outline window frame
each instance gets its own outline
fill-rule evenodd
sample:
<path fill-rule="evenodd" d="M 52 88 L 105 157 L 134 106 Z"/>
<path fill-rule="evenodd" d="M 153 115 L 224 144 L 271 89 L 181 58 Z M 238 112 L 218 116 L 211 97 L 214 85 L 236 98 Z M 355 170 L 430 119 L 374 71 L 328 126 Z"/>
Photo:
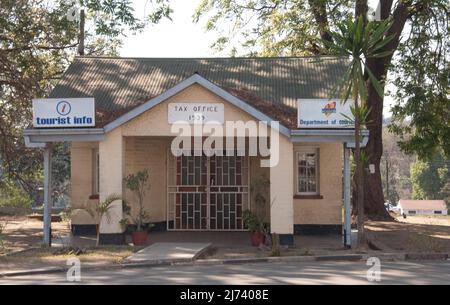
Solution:
<path fill-rule="evenodd" d="M 295 149 L 294 171 L 295 179 L 294 178 L 295 184 L 295 196 L 316 196 L 320 195 L 320 151 L 319 147 L 312 146 L 304 147 L 300 147 Z M 299 165 L 300 155 L 304 154 L 308 154 L 315 153 L 315 172 L 316 176 L 315 179 L 316 187 L 316 191 L 312 192 L 301 192 L 299 182 L 300 182 L 299 169 Z"/>

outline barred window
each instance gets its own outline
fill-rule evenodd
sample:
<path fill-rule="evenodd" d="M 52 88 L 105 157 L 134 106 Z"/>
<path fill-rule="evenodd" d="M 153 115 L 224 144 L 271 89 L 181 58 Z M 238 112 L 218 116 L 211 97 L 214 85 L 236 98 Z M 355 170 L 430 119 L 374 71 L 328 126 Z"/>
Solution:
<path fill-rule="evenodd" d="M 314 148 L 310 148 L 308 149 L 303 149 L 297 152 L 297 194 L 306 195 L 315 195 L 319 193 L 319 181 L 318 158 L 318 149 Z"/>

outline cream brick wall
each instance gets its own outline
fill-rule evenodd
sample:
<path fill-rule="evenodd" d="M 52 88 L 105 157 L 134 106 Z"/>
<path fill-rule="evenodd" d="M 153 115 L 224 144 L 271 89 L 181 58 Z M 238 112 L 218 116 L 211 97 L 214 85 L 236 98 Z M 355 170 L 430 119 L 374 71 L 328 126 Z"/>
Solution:
<path fill-rule="evenodd" d="M 319 162 L 320 170 L 320 193 L 324 199 L 294 199 L 294 224 L 342 224 L 342 179 L 343 149 L 341 143 L 304 143 L 304 144 L 294 144 L 294 151 L 299 148 L 304 147 L 318 147 L 320 152 L 320 158 Z M 294 171 L 296 170 L 294 165 Z"/>
<path fill-rule="evenodd" d="M 270 168 L 270 186 L 271 208 L 271 232 L 281 234 L 293 234 L 293 222 L 294 218 L 293 205 L 293 176 L 292 172 L 293 148 L 293 144 L 285 136 L 280 136 L 279 147 L 279 161 L 277 165 Z"/>
<path fill-rule="evenodd" d="M 122 126 L 124 136 L 175 136 L 171 132 L 171 126 L 168 122 L 168 103 L 224 103 L 225 121 L 247 121 L 254 120 L 251 116 L 225 101 L 220 97 L 205 89 L 199 85 L 194 84 L 165 101 L 154 107 L 149 111 L 145 112 L 133 120 Z"/>
<path fill-rule="evenodd" d="M 100 172 L 100 202 L 104 200 L 110 195 L 115 194 L 123 196 L 123 187 L 122 183 L 124 172 L 124 149 L 122 133 L 120 127 L 108 133 L 105 140 L 99 142 Z M 122 200 L 117 200 L 112 205 L 112 207 L 109 212 L 109 219 L 106 217 L 103 218 L 100 225 L 100 232 L 104 234 L 109 234 L 120 233 L 123 231 L 120 224 L 123 217 L 122 212 Z"/>
<path fill-rule="evenodd" d="M 149 170 L 149 177 L 150 189 L 145 196 L 144 203 L 145 208 L 150 217 L 150 222 L 160 222 L 166 220 L 167 184 L 167 171 L 166 167 L 167 161 L 167 151 L 170 146 L 171 138 L 163 137 L 127 137 L 126 140 L 125 158 L 126 162 L 125 167 L 125 175 L 133 174 L 143 170 Z M 137 210 L 137 197 L 131 192 L 125 189 L 125 197 L 133 208 L 135 213 Z"/>
<path fill-rule="evenodd" d="M 92 195 L 92 190 L 93 182 L 92 180 L 94 167 L 93 164 L 93 154 L 95 149 L 98 149 L 98 143 L 86 142 L 74 142 L 71 146 L 71 204 L 73 211 L 71 220 L 72 224 L 95 224 L 94 219 L 86 211 L 78 209 L 87 206 L 89 203 L 89 196 Z"/>
<path fill-rule="evenodd" d="M 85 204 L 88 200 L 90 195 L 92 195 L 92 182 L 93 160 L 93 150 L 98 147 L 97 143 L 86 142 L 74 142 L 71 146 L 71 205 L 75 208 Z"/>

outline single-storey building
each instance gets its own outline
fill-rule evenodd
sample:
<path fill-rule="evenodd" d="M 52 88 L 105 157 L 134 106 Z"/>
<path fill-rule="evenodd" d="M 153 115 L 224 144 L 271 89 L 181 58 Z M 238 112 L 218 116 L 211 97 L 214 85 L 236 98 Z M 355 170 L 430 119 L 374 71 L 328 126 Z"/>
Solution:
<path fill-rule="evenodd" d="M 151 187 L 145 198 L 145 206 L 151 223 L 164 230 L 199 231 L 244 231 L 243 211 L 255 209 L 253 183 L 264 177 L 270 181 L 267 187 L 266 216 L 271 232 L 280 234 L 280 243 L 292 245 L 294 234 L 330 233 L 343 234 L 346 246 L 350 246 L 350 148 L 354 146 L 354 130 L 332 118 L 340 113 L 341 104 L 328 100 L 346 68 L 347 59 L 336 57 L 310 58 L 215 58 L 189 59 L 76 57 L 47 99 L 34 101 L 35 112 L 34 125 L 23 132 L 28 146 L 45 148 L 44 160 L 46 180 L 46 207 L 51 205 L 50 179 L 51 143 L 63 141 L 71 143 L 71 204 L 73 208 L 88 204 L 97 204 L 112 194 L 119 194 L 133 204 L 133 197 L 124 185 L 123 177 L 141 170 L 149 170 Z M 180 131 L 173 128 L 177 121 L 187 121 L 188 126 L 209 118 L 219 126 L 229 122 L 243 122 L 245 126 L 258 126 L 261 121 L 268 127 L 267 132 L 259 131 L 258 135 L 236 132 L 232 134 L 232 143 L 243 139 L 246 147 L 237 149 L 233 146 L 221 148 L 223 155 L 214 147 L 216 154 L 208 155 L 191 147 L 178 147 L 180 154 L 174 151 L 173 144 Z M 108 220 L 103 219 L 100 228 L 102 243 L 117 243 L 121 241 L 124 229 L 120 224 L 123 214 L 121 201 L 117 201 Z M 88 213 L 80 211 L 72 216 L 72 230 L 76 235 L 95 228 L 95 221 Z M 252 139 L 265 133 L 270 141 L 268 154 L 251 154 Z M 86 113 L 79 113 L 70 120 L 69 115 L 84 104 Z M 308 114 L 316 108 L 317 114 L 300 119 L 299 114 Z M 363 131 L 362 146 L 368 141 L 368 131 Z M 303 109 L 298 110 L 299 100 L 304 100 Z M 272 164 L 263 164 L 265 159 L 273 160 Z M 206 136 L 202 135 L 199 142 L 206 141 Z"/>
<path fill-rule="evenodd" d="M 398 209 L 401 215 L 448 215 L 448 208 L 444 200 L 409 200 L 401 199 L 398 203 Z"/>

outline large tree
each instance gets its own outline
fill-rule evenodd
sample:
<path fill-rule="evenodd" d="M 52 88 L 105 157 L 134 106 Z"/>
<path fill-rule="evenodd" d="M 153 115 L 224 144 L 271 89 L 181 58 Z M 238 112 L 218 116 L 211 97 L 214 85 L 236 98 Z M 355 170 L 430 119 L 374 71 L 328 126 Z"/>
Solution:
<path fill-rule="evenodd" d="M 28 149 L 24 145 L 22 133 L 31 120 L 31 99 L 46 96 L 60 77 L 76 54 L 80 42 L 85 42 L 85 55 L 117 55 L 123 35 L 128 31 L 137 31 L 144 28 L 147 24 L 158 22 L 161 18 L 168 17 L 171 11 L 166 0 L 153 0 L 153 8 L 144 19 L 138 19 L 129 0 L 79 0 L 75 1 L 61 0 L 0 0 L 0 183 L 9 178 L 30 194 L 35 194 L 40 183 L 37 172 L 41 171 L 41 151 Z M 86 31 L 80 32 L 80 21 L 76 17 L 80 8 L 86 13 Z"/>
<path fill-rule="evenodd" d="M 238 46 L 241 52 L 266 56 L 307 55 L 333 54 L 322 41 L 333 40 L 328 31 L 335 28 L 337 23 L 349 15 L 354 17 L 366 14 L 368 9 L 367 0 L 348 1 L 342 0 L 204 0 L 198 8 L 193 19 L 198 22 L 204 15 L 208 17 L 206 29 L 219 32 L 219 37 L 214 46 L 220 49 L 228 48 L 234 55 Z M 419 44 L 439 36 L 439 50 L 448 46 L 448 27 L 445 21 L 448 17 L 449 5 L 448 0 L 427 0 L 417 1 L 397 0 L 381 0 L 381 20 L 392 19 L 393 23 L 387 34 L 394 38 L 380 50 L 391 54 L 385 57 L 367 59 L 366 64 L 383 86 L 387 73 L 393 69 L 401 75 L 406 74 L 410 80 L 418 73 L 413 64 L 403 70 L 395 69 L 401 65 L 401 61 L 415 56 L 415 52 L 402 51 L 405 46 Z M 369 142 L 364 150 L 368 163 L 375 165 L 375 173 L 367 175 L 364 184 L 365 212 L 371 219 L 384 219 L 389 217 L 384 207 L 384 201 L 380 171 L 380 162 L 383 150 L 382 139 L 383 105 L 384 97 L 379 95 L 370 78 L 366 76 L 366 85 L 368 92 L 367 105 L 370 109 L 367 126 L 370 133 Z M 436 54 L 429 51 L 437 68 L 433 69 L 429 64 L 422 79 L 440 80 L 441 86 L 436 88 L 433 94 L 421 94 L 423 104 L 445 107 L 445 100 L 438 104 L 434 100 L 435 96 L 448 96 L 448 87 L 442 86 L 445 82 L 445 74 L 436 78 L 436 74 L 441 72 L 442 67 L 447 68 L 447 54 L 441 52 Z M 434 121 L 434 133 L 438 134 L 438 126 L 448 126 L 448 111 L 433 111 Z M 440 140 L 433 142 L 435 146 L 450 146 L 448 135 L 436 137 Z M 407 141 L 415 129 L 396 129 L 402 131 Z M 422 30 L 425 26 L 429 31 L 422 31 L 422 35 L 413 35 L 417 28 L 416 23 L 420 23 Z M 397 104 L 398 109 L 412 109 L 401 100 Z M 222 31 L 224 22 L 232 23 L 228 31 Z M 413 111 L 408 110 L 399 119 L 410 116 Z M 427 133 L 417 133 L 423 139 L 427 137 Z M 402 84 L 396 83 L 400 87 L 398 92 L 403 92 Z M 436 45 L 431 43 L 430 48 Z"/>
<path fill-rule="evenodd" d="M 450 182 L 450 161 L 444 158 L 443 154 L 438 153 L 430 160 L 423 161 L 419 160 L 412 164 L 411 169 L 412 195 L 413 199 L 449 199 L 448 186 Z"/>

